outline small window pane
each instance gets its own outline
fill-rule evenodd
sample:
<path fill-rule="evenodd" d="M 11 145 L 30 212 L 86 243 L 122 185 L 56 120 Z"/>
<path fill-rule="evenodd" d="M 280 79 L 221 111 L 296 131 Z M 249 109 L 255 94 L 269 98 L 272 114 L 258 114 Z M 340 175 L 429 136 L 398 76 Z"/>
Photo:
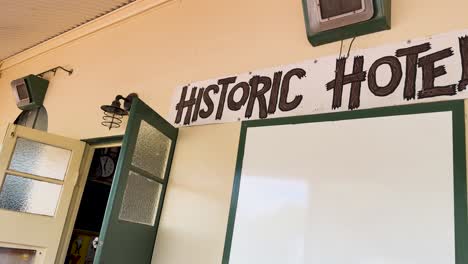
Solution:
<path fill-rule="evenodd" d="M 120 220 L 149 225 L 153 226 L 155 221 L 157 211 L 162 187 L 162 185 L 133 171 L 130 171 L 123 199 L 119 217 Z"/>
<path fill-rule="evenodd" d="M 16 176 L 10 175 L 6 175 L 4 183 L 0 193 L 0 208 L 21 212 L 24 212 L 42 215 L 54 216 L 59 199 L 62 187 L 61 185 L 54 184 Z"/>
<path fill-rule="evenodd" d="M 18 138 L 10 165 L 9 169 L 21 172 L 60 180 L 64 180 L 71 154 L 70 150 L 59 148 L 22 138 Z"/>
<path fill-rule="evenodd" d="M 358 11 L 362 9 L 362 0 L 320 0 L 320 8 L 323 20 L 324 19 L 329 18 L 349 13 L 354 11 Z"/>
<path fill-rule="evenodd" d="M 171 145 L 171 140 L 155 128 L 143 120 L 140 125 L 133 157 L 132 160 L 132 165 L 133 165 L 146 171 L 159 178 L 164 178 L 165 171 Z"/>
<path fill-rule="evenodd" d="M 11 248 L 0 247 L 0 263 L 11 264 L 33 264 L 36 253 L 36 251 L 34 250 L 21 249 Z"/>

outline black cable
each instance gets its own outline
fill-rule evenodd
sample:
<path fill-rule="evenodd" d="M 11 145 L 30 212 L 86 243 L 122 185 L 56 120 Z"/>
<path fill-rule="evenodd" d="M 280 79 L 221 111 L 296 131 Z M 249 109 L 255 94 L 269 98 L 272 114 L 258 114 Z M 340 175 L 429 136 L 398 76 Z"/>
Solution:
<path fill-rule="evenodd" d="M 357 37 L 354 37 L 351 42 L 349 46 L 347 54 L 346 59 L 349 58 L 350 52 L 351 49 L 354 42 L 356 38 Z M 341 52 L 340 53 L 341 55 Z"/>
<path fill-rule="evenodd" d="M 340 58 L 341 58 L 343 45 L 343 40 L 341 40 L 340 50 L 339 57 Z"/>

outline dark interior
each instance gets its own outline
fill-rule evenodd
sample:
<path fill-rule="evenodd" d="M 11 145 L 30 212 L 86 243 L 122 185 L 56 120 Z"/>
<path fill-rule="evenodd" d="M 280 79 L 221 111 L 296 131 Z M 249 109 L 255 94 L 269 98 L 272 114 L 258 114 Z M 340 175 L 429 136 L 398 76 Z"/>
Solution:
<path fill-rule="evenodd" d="M 96 149 L 93 158 L 81 201 L 77 217 L 75 222 L 74 229 L 67 253 L 66 264 L 73 264 L 78 263 L 84 259 L 86 264 L 93 263 L 95 249 L 92 242 L 98 237 L 102 226 L 105 212 L 120 150 L 120 147 Z"/>

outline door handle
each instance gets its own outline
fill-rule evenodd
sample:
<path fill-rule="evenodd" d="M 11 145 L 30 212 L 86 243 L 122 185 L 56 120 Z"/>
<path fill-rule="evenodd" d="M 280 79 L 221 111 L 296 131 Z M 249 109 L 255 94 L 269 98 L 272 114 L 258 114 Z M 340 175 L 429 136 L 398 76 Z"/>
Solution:
<path fill-rule="evenodd" d="M 102 246 L 103 245 L 103 241 L 101 241 L 100 242 L 99 237 L 95 237 L 95 238 L 92 242 L 93 248 L 96 249 L 97 249 L 98 246 Z"/>

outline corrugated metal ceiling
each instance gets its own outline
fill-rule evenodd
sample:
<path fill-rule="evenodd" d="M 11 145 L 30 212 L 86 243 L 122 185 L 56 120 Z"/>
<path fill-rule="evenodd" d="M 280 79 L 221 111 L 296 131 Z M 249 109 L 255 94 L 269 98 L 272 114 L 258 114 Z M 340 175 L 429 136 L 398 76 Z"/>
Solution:
<path fill-rule="evenodd" d="M 0 0 L 0 61 L 70 30 L 137 0 L 78 0 L 74 1 L 68 0 Z"/>

